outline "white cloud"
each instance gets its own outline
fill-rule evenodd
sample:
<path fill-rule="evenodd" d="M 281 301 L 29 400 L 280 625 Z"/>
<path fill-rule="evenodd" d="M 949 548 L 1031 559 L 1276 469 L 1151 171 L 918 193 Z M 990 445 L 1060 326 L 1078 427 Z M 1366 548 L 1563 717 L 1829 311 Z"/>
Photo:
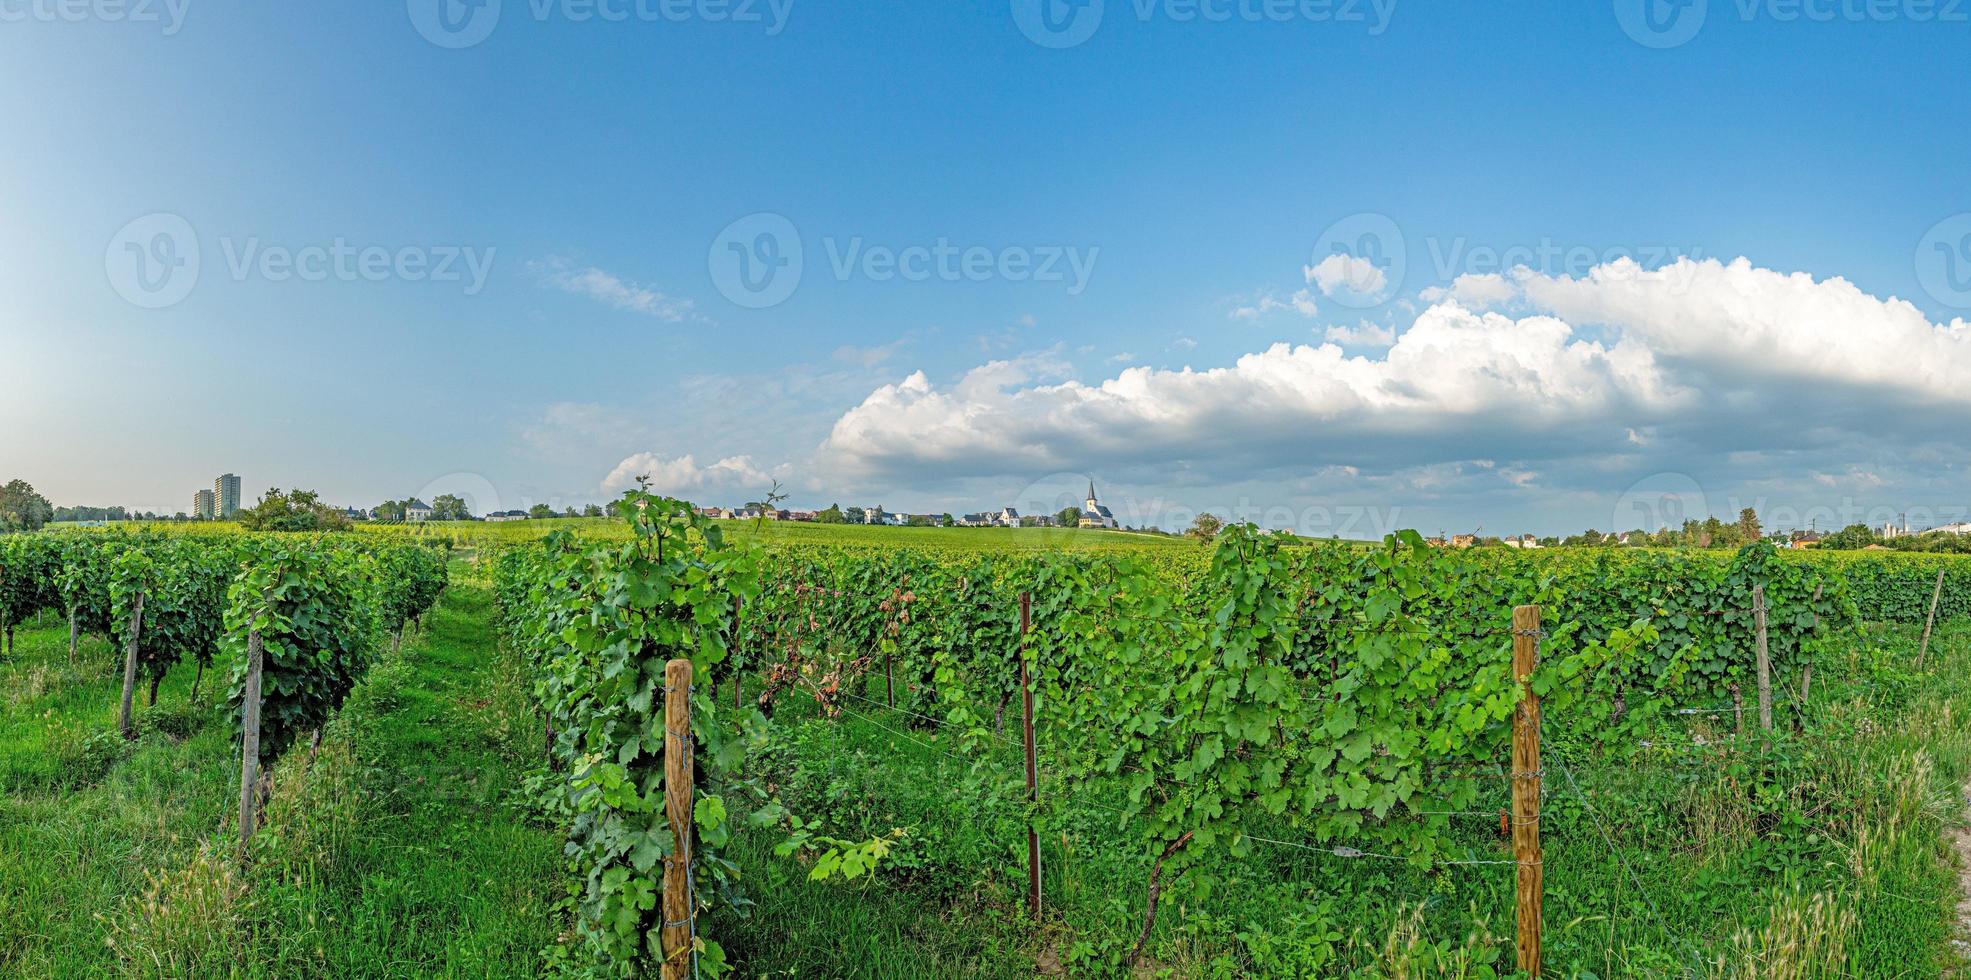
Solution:
<path fill-rule="evenodd" d="M 1687 258 L 1649 271 L 1626 257 L 1598 267 L 1582 278 L 1527 273 L 1519 277 L 1518 288 L 1532 305 L 1574 322 L 1608 325 L 1644 342 L 1662 356 L 1764 379 L 1820 380 L 1896 390 L 1944 401 L 1971 403 L 1971 325 L 1960 319 L 1934 325 L 1913 305 L 1897 298 L 1877 299 L 1839 276 L 1816 281 L 1807 273 L 1783 273 L 1754 266 L 1743 257 L 1728 263 Z"/>
<path fill-rule="evenodd" d="M 904 337 L 886 344 L 864 347 L 845 345 L 837 348 L 832 355 L 834 360 L 867 368 L 889 361 L 909 343 L 910 338 Z"/>
<path fill-rule="evenodd" d="M 1314 265 L 1304 267 L 1303 273 L 1307 282 L 1319 288 L 1323 295 L 1333 297 L 1338 290 L 1344 289 L 1359 296 L 1372 296 L 1380 293 L 1388 286 L 1385 272 L 1369 260 L 1342 253 L 1333 253 Z"/>
<path fill-rule="evenodd" d="M 595 267 L 577 268 L 566 258 L 553 257 L 543 261 L 530 263 L 529 267 L 548 285 L 568 293 L 593 299 L 618 310 L 649 316 L 672 322 L 679 322 L 696 317 L 691 300 L 669 296 L 660 291 L 646 287 Z"/>
<path fill-rule="evenodd" d="M 1905 301 L 1872 297 L 1845 281 L 1688 258 L 1652 271 L 1618 259 L 1578 279 L 1531 273 L 1463 277 L 1400 331 L 1371 324 L 1330 328 L 1320 345 L 1275 345 L 1218 368 L 1169 370 L 1132 365 L 1101 381 L 1043 380 L 995 361 L 942 385 L 921 371 L 876 389 L 837 419 L 817 455 L 818 465 L 865 478 L 984 477 L 1053 470 L 1132 467 L 1210 482 L 1341 463 L 1372 475 L 1485 458 L 1514 486 L 1606 486 L 1633 473 L 1713 466 L 1716 473 L 1846 473 L 1853 464 L 1880 467 L 1920 448 L 1971 446 L 1971 327 L 1960 320 L 1935 325 Z M 1388 349 L 1351 357 L 1341 345 Z M 1512 316 L 1486 307 L 1516 303 Z"/>
<path fill-rule="evenodd" d="M 1329 342 L 1348 346 L 1371 347 L 1389 347 L 1396 341 L 1394 328 L 1375 324 L 1365 320 L 1354 327 L 1349 327 L 1337 325 L 1328 327 L 1324 333 L 1324 338 Z"/>
<path fill-rule="evenodd" d="M 1263 295 L 1254 303 L 1235 307 L 1230 314 L 1234 319 L 1253 319 L 1277 311 L 1290 311 L 1304 317 L 1314 317 L 1318 310 L 1310 289 L 1300 289 L 1284 300 L 1270 293 Z"/>
<path fill-rule="evenodd" d="M 1517 295 L 1517 287 L 1499 273 L 1472 273 L 1458 276 L 1449 287 L 1434 287 L 1423 290 L 1419 297 L 1428 302 L 1437 302 L 1447 299 L 1455 301 L 1469 308 L 1480 309 L 1493 307 L 1503 303 Z"/>
<path fill-rule="evenodd" d="M 634 441 L 645 427 L 631 413 L 615 407 L 594 403 L 561 402 L 546 406 L 540 417 L 519 428 L 520 439 L 537 455 L 547 457 L 579 456 L 586 451 Z"/>
<path fill-rule="evenodd" d="M 1519 320 L 1443 305 L 1427 310 L 1380 360 L 1346 356 L 1339 346 L 1275 345 L 1225 368 L 1166 370 L 1135 366 L 1094 387 L 1075 381 L 1016 388 L 1001 361 L 973 370 L 949 390 L 940 390 L 921 372 L 877 390 L 836 422 L 821 456 L 855 470 L 905 469 L 925 463 L 989 473 L 989 467 L 1062 469 L 1097 459 L 1265 455 L 1283 445 L 1307 447 L 1412 435 L 1438 438 L 1491 412 L 1522 427 L 1562 424 L 1636 404 L 1666 406 L 1685 396 L 1659 373 L 1647 349 L 1574 339 L 1570 326 L 1547 316 Z"/>
<path fill-rule="evenodd" d="M 751 456 L 743 455 L 728 457 L 700 467 L 691 453 L 671 458 L 656 453 L 644 452 L 623 459 L 601 483 L 604 493 L 617 493 L 636 485 L 638 478 L 648 476 L 653 492 L 682 496 L 706 490 L 765 490 L 774 479 L 773 475 L 757 465 Z"/>

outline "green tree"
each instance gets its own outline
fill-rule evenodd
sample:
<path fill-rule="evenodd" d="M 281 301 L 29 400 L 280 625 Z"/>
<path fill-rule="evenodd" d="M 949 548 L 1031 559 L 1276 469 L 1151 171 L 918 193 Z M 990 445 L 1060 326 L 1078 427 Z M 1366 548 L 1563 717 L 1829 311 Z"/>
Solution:
<path fill-rule="evenodd" d="M 404 502 L 395 499 L 385 501 L 373 510 L 374 518 L 381 521 L 403 521 L 406 516 L 406 506 Z"/>
<path fill-rule="evenodd" d="M 1746 507 L 1741 510 L 1737 522 L 1737 531 L 1742 542 L 1749 543 L 1758 541 L 1763 535 L 1761 523 L 1754 508 Z"/>
<path fill-rule="evenodd" d="M 285 532 L 306 532 L 345 529 L 349 524 L 342 512 L 322 502 L 317 492 L 305 490 L 284 491 L 276 487 L 270 490 L 251 508 L 242 508 L 234 517 L 247 530 Z"/>
<path fill-rule="evenodd" d="M 53 518 L 55 512 L 51 503 L 24 480 L 15 479 L 0 487 L 0 531 L 37 531 Z"/>
<path fill-rule="evenodd" d="M 1857 523 L 1848 526 L 1839 531 L 1828 534 L 1819 542 L 1819 547 L 1843 550 L 1859 550 L 1881 542 L 1874 531 L 1864 524 Z"/>
<path fill-rule="evenodd" d="M 855 524 L 860 524 L 865 523 L 867 516 L 865 509 L 857 506 L 851 506 L 844 511 L 844 515 L 848 523 Z"/>
<path fill-rule="evenodd" d="M 1197 515 L 1192 524 L 1186 533 L 1204 543 L 1209 543 L 1216 538 L 1224 526 L 1223 521 L 1215 515 L 1205 512 Z"/>
<path fill-rule="evenodd" d="M 1190 529 L 1185 532 L 1203 544 L 1209 544 L 1227 524 L 1209 511 L 1205 511 L 1190 522 Z"/>
<path fill-rule="evenodd" d="M 845 522 L 845 516 L 838 504 L 832 504 L 829 508 L 816 512 L 815 519 L 817 523 L 828 524 L 841 524 Z"/>
<path fill-rule="evenodd" d="M 431 505 L 432 509 L 431 519 L 442 521 L 458 521 L 471 520 L 473 516 L 464 500 L 456 495 L 442 494 L 435 497 Z"/>
<path fill-rule="evenodd" d="M 604 516 L 604 512 L 600 505 L 591 503 L 583 508 L 582 517 L 597 518 Z"/>
<path fill-rule="evenodd" d="M 1063 527 L 1074 527 L 1078 525 L 1081 517 L 1081 511 L 1079 507 L 1070 506 L 1061 510 L 1056 516 L 1057 523 Z"/>
<path fill-rule="evenodd" d="M 538 503 L 529 508 L 528 513 L 530 518 L 535 519 L 549 519 L 554 517 L 555 513 L 549 505 L 544 503 Z"/>

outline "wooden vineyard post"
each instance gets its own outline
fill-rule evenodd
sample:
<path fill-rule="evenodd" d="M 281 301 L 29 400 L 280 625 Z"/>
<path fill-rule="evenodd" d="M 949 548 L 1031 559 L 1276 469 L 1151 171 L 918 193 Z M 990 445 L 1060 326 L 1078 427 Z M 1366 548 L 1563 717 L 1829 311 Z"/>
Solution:
<path fill-rule="evenodd" d="M 743 596 L 734 596 L 733 651 L 729 651 L 729 655 L 738 652 L 736 648 L 740 645 L 740 622 L 743 611 Z M 734 710 L 738 711 L 742 705 L 742 678 L 740 668 L 735 664 L 731 674 L 732 702 Z"/>
<path fill-rule="evenodd" d="M 140 591 L 135 595 L 131 613 L 119 717 L 119 730 L 126 739 L 134 739 L 136 734 L 132 720 L 132 708 L 135 685 L 144 598 L 144 594 Z"/>
<path fill-rule="evenodd" d="M 1542 856 L 1539 829 L 1542 774 L 1540 759 L 1540 701 L 1530 682 L 1537 664 L 1538 640 L 1541 633 L 1541 611 L 1537 605 L 1516 606 L 1513 615 L 1513 672 L 1523 691 L 1514 714 L 1512 749 L 1513 852 L 1516 869 L 1517 968 L 1530 976 L 1540 977 L 1543 890 Z"/>
<path fill-rule="evenodd" d="M 257 629 L 249 632 L 247 655 L 247 671 L 243 688 L 241 780 L 240 784 L 238 860 L 246 862 L 249 842 L 257 825 L 259 748 L 260 744 L 264 648 L 262 637 Z"/>
<path fill-rule="evenodd" d="M 72 606 L 68 611 L 69 651 L 69 660 L 72 665 L 76 662 L 78 653 L 78 631 L 77 610 Z"/>
<path fill-rule="evenodd" d="M 1918 670 L 1923 667 L 1927 651 L 1927 646 L 1931 636 L 1944 582 L 1945 570 L 1940 567 L 1933 592 L 1933 596 L 1925 626 L 1922 636 L 1917 664 Z"/>
<path fill-rule="evenodd" d="M 1755 584 L 1753 588 L 1755 634 L 1756 676 L 1760 724 L 1763 732 L 1770 733 L 1772 726 L 1772 708 L 1771 669 L 1769 653 L 1765 593 L 1763 585 Z"/>
<path fill-rule="evenodd" d="M 672 659 L 667 664 L 665 674 L 665 810 L 675 843 L 673 853 L 665 862 L 661 909 L 662 980 L 685 980 L 693 975 L 695 924 L 695 900 L 691 890 L 692 835 L 694 800 L 694 769 L 690 695 L 694 667 L 689 659 Z"/>
<path fill-rule="evenodd" d="M 1027 663 L 1028 646 L 1027 642 L 1031 617 L 1031 593 L 1021 592 L 1019 599 L 1020 621 L 1020 677 L 1023 706 L 1023 744 L 1027 797 L 1030 805 L 1037 802 L 1037 758 L 1033 720 L 1034 704 L 1031 680 Z M 1029 888 L 1028 893 L 1030 915 L 1038 922 L 1041 910 L 1041 861 L 1038 834 L 1030 819 L 1028 829 Z"/>

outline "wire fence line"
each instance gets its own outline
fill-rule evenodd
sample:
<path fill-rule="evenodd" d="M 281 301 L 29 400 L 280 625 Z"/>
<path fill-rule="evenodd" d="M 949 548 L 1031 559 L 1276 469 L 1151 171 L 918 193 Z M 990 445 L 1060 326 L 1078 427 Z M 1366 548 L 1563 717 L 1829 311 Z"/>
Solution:
<path fill-rule="evenodd" d="M 1702 955 L 1683 932 L 1672 929 L 1626 853 L 1618 846 L 1608 820 L 1577 780 L 1577 770 L 1592 772 L 1564 759 L 1559 744 L 1547 744 L 1553 759 L 1536 776 L 1550 770 L 1562 778 L 1541 781 L 1541 799 L 1554 795 L 1579 803 L 1580 811 L 1614 861 L 1617 886 L 1610 896 L 1609 954 L 1627 963 L 1627 953 L 1614 945 L 1623 887 L 1634 888 L 1659 934 L 1683 951 L 1685 976 L 1701 974 Z M 1366 860 L 1408 864 L 1421 870 L 1478 867 L 1542 867 L 1545 859 L 1485 858 L 1466 850 L 1464 858 L 1408 856 L 1385 851 L 1363 841 L 1343 842 L 1258 834 L 1241 828 L 1230 830 L 1231 838 L 1344 861 Z M 1391 627 L 1324 617 L 1288 617 L 1273 620 L 1291 627 L 1339 633 L 1431 637 L 1449 639 L 1507 638 L 1523 634 L 1511 628 L 1470 630 Z M 981 726 L 963 726 L 908 708 L 887 704 L 851 690 L 824 691 L 804 675 L 799 678 L 823 700 L 844 697 L 930 725 L 938 731 L 961 729 L 966 737 L 982 737 L 998 745 L 1025 747 L 1022 742 Z M 1042 793 L 1051 804 L 1064 802 L 1121 816 L 1123 826 L 1142 818 L 1145 808 L 1113 806 L 1074 784 L 1067 774 L 1050 767 L 1040 771 L 1052 791 Z M 1737 751 L 1743 741 L 1731 734 L 1707 742 L 1700 734 L 1690 743 L 1646 739 L 1632 744 L 1659 754 L 1715 757 L 1720 750 Z M 1503 818 L 1508 825 L 1535 825 L 1552 820 L 1543 814 L 1514 814 L 1512 806 L 1493 809 L 1402 809 L 1405 814 L 1422 818 Z M 898 738 L 972 767 L 983 763 L 986 757 L 962 755 L 893 727 L 871 715 L 842 704 L 830 705 Z M 1747 705 L 1651 708 L 1665 717 L 1704 718 L 1735 714 L 1742 724 Z M 1218 624 L 1110 610 L 1110 617 L 1144 621 L 1192 631 L 1208 631 Z M 1438 782 L 1508 779 L 1526 775 L 1500 766 L 1494 770 L 1430 774 Z M 1806 719 L 1810 705 L 1787 683 L 1773 683 L 1777 702 Z M 1753 608 L 1655 612 L 1651 616 L 1743 616 L 1749 631 Z M 1306 702 L 1324 697 L 1318 692 L 1282 693 L 1280 700 Z M 1483 760 L 1447 760 L 1443 765 L 1481 766 Z M 1581 822 L 1565 811 L 1560 818 L 1572 825 Z M 1544 638 L 1553 633 L 1542 629 L 1532 634 Z M 1606 768 L 1630 768 L 1631 763 Z"/>
<path fill-rule="evenodd" d="M 1374 859 L 1396 861 L 1424 868 L 1467 866 L 1536 865 L 1541 862 L 1525 862 L 1509 859 L 1478 859 L 1474 858 L 1428 861 L 1418 864 L 1412 857 L 1385 853 L 1347 843 L 1314 843 L 1266 837 L 1241 829 L 1235 832 L 1244 839 L 1347 859 Z M 965 757 L 888 726 L 868 714 L 843 705 L 835 705 L 838 709 L 864 721 L 893 736 L 902 738 L 927 750 L 973 766 L 983 760 Z M 1075 804 L 1115 813 L 1130 821 L 1140 815 L 1140 811 L 1104 803 L 1084 793 L 1072 797 Z M 1409 811 L 1418 816 L 1482 815 L 1497 818 L 1499 811 L 1445 811 Z M 942 729 L 950 726 L 927 716 L 856 696 L 860 699 L 881 708 L 929 721 Z M 803 676 L 803 680 L 819 697 L 826 698 L 831 695 Z M 1057 769 L 1045 769 L 1043 773 L 1065 783 L 1068 777 Z M 1538 817 L 1520 817 L 1521 822 L 1538 822 Z"/>

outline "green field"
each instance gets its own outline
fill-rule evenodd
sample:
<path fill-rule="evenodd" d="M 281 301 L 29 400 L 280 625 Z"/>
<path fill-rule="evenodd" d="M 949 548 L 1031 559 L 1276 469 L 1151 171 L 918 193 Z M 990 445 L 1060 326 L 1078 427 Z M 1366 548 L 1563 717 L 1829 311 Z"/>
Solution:
<path fill-rule="evenodd" d="M 808 522 L 720 520 L 716 525 L 737 538 L 778 546 L 875 547 L 1031 551 L 1095 551 L 1200 547 L 1195 539 L 1152 533 L 1072 528 L 954 528 L 816 524 Z M 464 544 L 506 545 L 537 540 L 557 531 L 567 531 L 589 538 L 614 538 L 626 535 L 624 522 L 613 518 L 561 518 L 505 522 L 432 522 L 358 525 L 358 529 L 373 533 L 447 537 Z"/>
<path fill-rule="evenodd" d="M 8 977 L 206 976 L 522 977 L 538 975 L 541 952 L 556 940 L 560 861 L 556 834 L 513 805 L 517 781 L 535 764 L 539 745 L 511 664 L 492 644 L 486 591 L 455 583 L 421 634 L 374 668 L 313 753 L 291 752 L 276 773 L 267 824 L 255 841 L 256 861 L 242 874 L 231 864 L 230 825 L 238 800 L 239 755 L 211 677 L 194 701 L 189 669 L 168 676 L 155 705 L 138 713 L 141 737 L 128 745 L 113 732 L 120 678 L 117 658 L 99 639 L 88 637 L 75 664 L 69 663 L 66 629 L 49 616 L 18 634 L 15 656 L 0 668 L 0 972 Z"/>
<path fill-rule="evenodd" d="M 1050 532 L 1075 544 L 1031 544 L 1043 531 L 769 526 L 737 530 L 773 541 L 766 589 L 827 578 L 895 598 L 905 582 L 940 599 L 898 637 L 899 708 L 891 708 L 882 660 L 848 636 L 883 635 L 881 621 L 845 619 L 798 642 L 816 670 L 843 671 L 841 694 L 775 679 L 789 599 L 761 595 L 737 644 L 742 713 L 731 710 L 731 674 L 718 675 L 700 723 L 750 735 L 734 770 L 714 769 L 707 790 L 728 800 L 731 838 L 719 846 L 745 904 L 712 899 L 698 923 L 739 977 L 1411 977 L 1512 975 L 1515 947 L 1513 854 L 1499 827 L 1508 781 L 1479 777 L 1423 852 L 1404 854 L 1401 836 L 1317 833 L 1307 820 L 1248 807 L 1238 834 L 1195 846 L 1169 877 L 1140 961 L 1132 963 L 1155 857 L 1122 776 L 1075 769 L 1085 728 L 1060 701 L 1074 689 L 1051 686 L 1039 709 L 1039 802 L 1025 803 L 1017 704 L 991 656 L 1008 634 L 972 634 L 1008 616 L 1005 587 L 979 609 L 950 604 L 987 567 L 1001 577 L 1106 572 L 1125 554 L 1171 595 L 1212 587 L 1211 550 L 1193 542 L 1100 532 Z M 537 683 L 558 669 L 535 647 L 502 641 L 496 552 L 562 526 L 621 543 L 620 525 L 545 522 L 392 529 L 410 538 L 493 529 L 511 539 L 456 552 L 449 589 L 401 648 L 382 653 L 313 747 L 301 741 L 281 759 L 250 863 L 232 860 L 240 762 L 220 671 L 171 670 L 128 743 L 114 733 L 120 658 L 92 634 L 71 661 L 65 621 L 48 611 L 22 625 L 0 672 L 0 976 L 539 976 L 586 969 L 569 770 L 550 771 Z M 1785 607 L 1803 586 L 1788 564 L 1770 579 L 1782 689 L 1771 736 L 1682 681 L 1660 694 L 1701 713 L 1670 715 L 1611 744 L 1585 720 L 1594 703 L 1556 698 L 1546 726 L 1542 813 L 1546 969 L 1550 976 L 1927 977 L 1960 970 L 1956 840 L 1971 768 L 1971 618 L 1946 617 L 1917 667 L 1922 624 L 1906 598 L 1931 580 L 1851 567 L 1858 595 L 1895 622 L 1863 621 L 1814 654 L 1811 695 L 1793 695 L 1794 637 L 1818 635 L 1822 606 Z M 1611 575 L 1640 590 L 1655 576 L 1732 595 L 1728 567 L 1707 557 L 1574 555 L 1507 556 L 1534 565 L 1463 565 L 1458 555 L 1418 554 L 1447 604 L 1442 629 L 1482 624 L 1502 609 L 1465 593 L 1485 576 L 1568 574 L 1583 594 L 1551 607 L 1588 622 Z M 1117 655 L 1106 579 L 1073 585 L 1038 617 L 1078 625 L 1066 660 Z M 884 839 L 890 850 L 871 874 L 812 880 L 820 847 L 788 847 L 788 811 L 840 843 Z M 1369 551 L 1294 551 L 1295 570 L 1348 604 L 1377 589 L 1340 571 L 1374 568 Z M 963 651 L 970 723 L 918 685 L 938 661 L 930 650 Z M 1037 920 L 1025 902 L 1027 826 L 1041 841 L 1044 901 Z M 1459 656 L 1496 656 L 1497 641 L 1448 641 Z"/>

